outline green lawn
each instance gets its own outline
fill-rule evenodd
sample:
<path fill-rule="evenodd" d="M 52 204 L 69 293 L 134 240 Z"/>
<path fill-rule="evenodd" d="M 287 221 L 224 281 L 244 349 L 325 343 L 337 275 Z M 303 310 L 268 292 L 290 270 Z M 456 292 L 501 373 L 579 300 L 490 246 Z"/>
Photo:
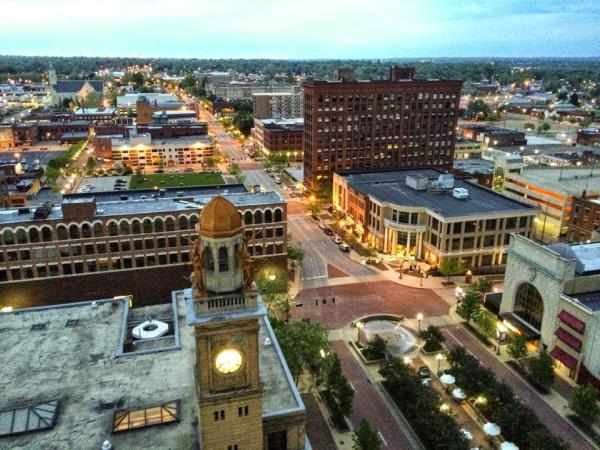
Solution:
<path fill-rule="evenodd" d="M 158 187 L 160 188 L 205 185 L 214 185 L 225 184 L 221 175 L 217 173 L 201 172 L 202 173 L 187 172 L 183 173 L 148 174 L 140 176 L 134 175 L 131 177 L 130 189 L 141 189 Z"/>

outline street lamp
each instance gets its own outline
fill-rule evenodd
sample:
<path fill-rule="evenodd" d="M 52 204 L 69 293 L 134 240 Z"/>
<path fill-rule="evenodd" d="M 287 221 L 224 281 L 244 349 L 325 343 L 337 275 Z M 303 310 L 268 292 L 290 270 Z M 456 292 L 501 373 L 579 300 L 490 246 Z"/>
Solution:
<path fill-rule="evenodd" d="M 423 319 L 423 315 L 422 313 L 418 313 L 416 317 L 416 318 L 418 322 L 418 334 L 420 334 L 421 322 Z"/>
<path fill-rule="evenodd" d="M 442 353 L 438 353 L 435 358 L 437 361 L 438 362 L 437 367 L 437 374 L 439 377 L 440 373 L 440 369 L 441 361 L 442 360 L 444 359 L 444 355 Z"/>

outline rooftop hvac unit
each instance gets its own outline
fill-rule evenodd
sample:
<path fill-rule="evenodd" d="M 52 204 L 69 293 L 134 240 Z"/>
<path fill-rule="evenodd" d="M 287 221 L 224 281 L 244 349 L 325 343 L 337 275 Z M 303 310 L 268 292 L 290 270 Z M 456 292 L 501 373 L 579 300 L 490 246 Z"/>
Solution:
<path fill-rule="evenodd" d="M 467 189 L 463 188 L 454 188 L 453 191 L 453 197 L 459 199 L 465 199 L 469 197 L 469 193 Z"/>
<path fill-rule="evenodd" d="M 443 190 L 452 189 L 454 186 L 454 176 L 451 174 L 441 174 L 437 180 L 431 182 L 431 188 L 434 190 Z"/>
<path fill-rule="evenodd" d="M 406 180 L 406 185 L 416 190 L 426 190 L 428 185 L 428 179 L 425 177 L 421 175 L 407 175 Z"/>

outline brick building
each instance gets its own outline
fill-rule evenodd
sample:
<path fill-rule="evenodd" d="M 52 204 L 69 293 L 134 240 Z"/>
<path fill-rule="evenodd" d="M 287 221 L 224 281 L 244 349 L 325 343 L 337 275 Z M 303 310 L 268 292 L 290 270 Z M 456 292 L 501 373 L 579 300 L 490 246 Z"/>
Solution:
<path fill-rule="evenodd" d="M 253 116 L 257 119 L 290 119 L 303 117 L 303 103 L 304 97 L 302 93 L 283 92 L 285 93 L 257 93 L 252 95 L 253 103 Z"/>
<path fill-rule="evenodd" d="M 152 302 L 174 290 L 185 286 L 183 277 L 188 275 L 187 265 L 190 259 L 190 241 L 197 235 L 194 226 L 198 221 L 200 208 L 217 195 L 221 195 L 233 203 L 243 217 L 248 250 L 260 266 L 269 264 L 284 267 L 287 256 L 287 212 L 285 200 L 275 192 L 251 193 L 242 185 L 228 185 L 223 187 L 215 186 L 186 187 L 160 190 L 143 190 L 66 195 L 60 206 L 3 209 L 0 215 L 0 288 L 5 299 L 12 299 L 8 306 L 21 307 L 113 296 L 123 294 L 122 283 L 128 283 L 127 293 L 133 294 L 143 302 Z"/>
<path fill-rule="evenodd" d="M 153 123 L 152 117 L 155 112 L 163 111 L 186 110 L 185 103 L 178 100 L 176 101 L 169 100 L 167 101 L 163 101 L 159 99 L 148 99 L 142 95 L 137 99 L 136 106 L 136 115 L 137 119 L 135 123 L 145 125 Z"/>
<path fill-rule="evenodd" d="M 482 142 L 487 146 L 499 147 L 510 146 L 523 146 L 527 145 L 527 141 L 525 133 L 520 131 L 511 130 L 499 127 L 487 125 L 472 124 L 474 125 L 464 125 L 462 128 L 462 134 L 464 138 Z"/>
<path fill-rule="evenodd" d="M 274 155 L 285 155 L 291 160 L 302 160 L 303 119 L 291 119 L 283 120 L 267 119 L 263 120 L 255 119 L 252 131 L 252 137 L 255 148 L 256 148 L 267 156 Z"/>
<path fill-rule="evenodd" d="M 420 80 L 414 78 L 414 69 L 392 67 L 389 80 L 356 81 L 349 70 L 337 71 L 335 81 L 308 81 L 304 83 L 304 183 L 313 190 L 320 183 L 331 184 L 333 172 L 348 170 L 378 170 L 391 168 L 432 166 L 447 169 L 452 165 L 454 149 L 455 133 L 462 81 L 456 80 Z"/>
<path fill-rule="evenodd" d="M 566 239 L 570 242 L 577 243 L 577 242 L 598 241 L 600 237 L 599 233 L 600 229 L 600 202 L 598 198 L 588 198 L 580 196 L 573 196 L 571 208 L 571 213 L 568 224 Z"/>
<path fill-rule="evenodd" d="M 577 143 L 584 145 L 600 145 L 600 128 L 586 128 L 584 129 L 579 129 L 577 132 Z"/>

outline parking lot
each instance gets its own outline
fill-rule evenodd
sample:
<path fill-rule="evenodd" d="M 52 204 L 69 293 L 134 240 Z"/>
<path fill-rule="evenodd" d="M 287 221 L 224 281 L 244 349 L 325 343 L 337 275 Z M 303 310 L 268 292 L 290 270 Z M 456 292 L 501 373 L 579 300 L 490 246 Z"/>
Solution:
<path fill-rule="evenodd" d="M 83 178 L 75 192 L 79 193 L 92 192 L 102 192 L 107 191 L 114 192 L 116 183 L 117 185 L 117 180 L 121 180 L 125 182 L 120 184 L 126 187 L 125 188 L 129 187 L 131 180 L 131 176 L 113 176 L 109 177 L 105 177 Z"/>

